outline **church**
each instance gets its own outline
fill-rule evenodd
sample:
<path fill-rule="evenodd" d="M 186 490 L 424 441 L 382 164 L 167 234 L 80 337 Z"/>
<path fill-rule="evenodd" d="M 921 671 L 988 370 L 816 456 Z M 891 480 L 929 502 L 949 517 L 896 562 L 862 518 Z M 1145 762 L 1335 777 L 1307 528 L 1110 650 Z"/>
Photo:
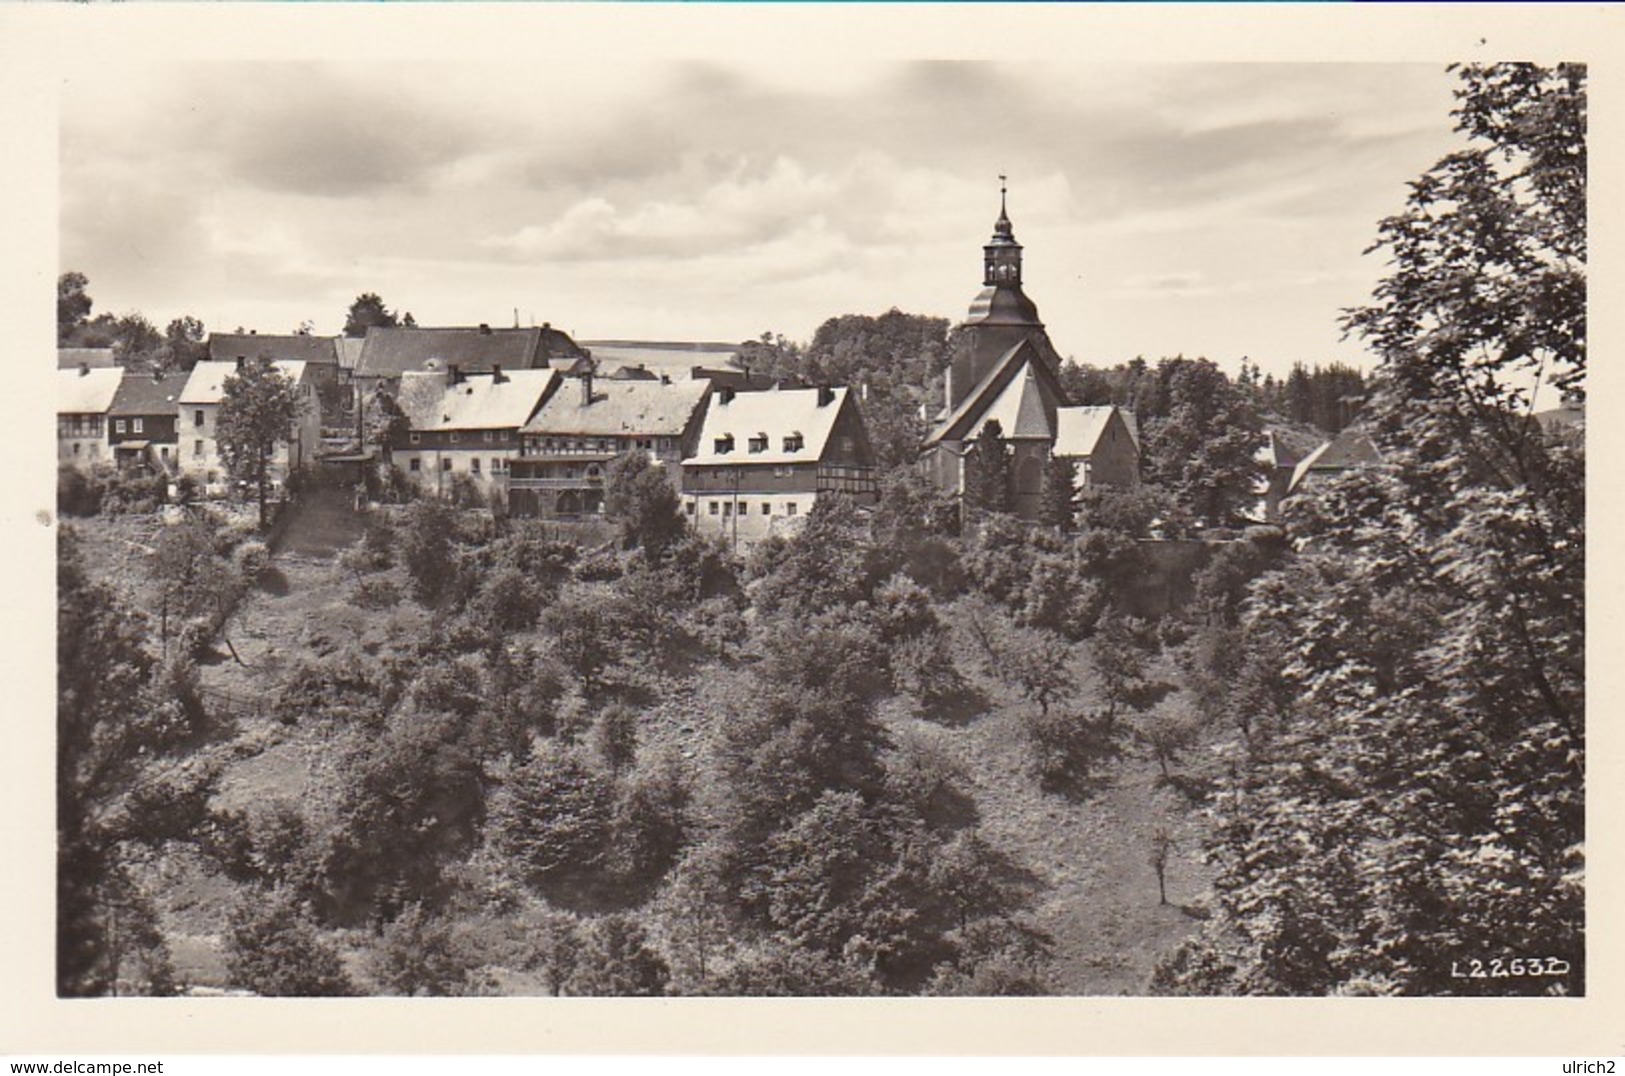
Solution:
<path fill-rule="evenodd" d="M 935 484 L 945 492 L 964 496 L 968 468 L 974 466 L 975 442 L 989 421 L 996 421 L 1011 454 L 1009 505 L 1019 519 L 1038 520 L 1046 461 L 1053 455 L 1073 461 L 1079 489 L 1095 485 L 1133 486 L 1139 481 L 1139 434 L 1133 413 L 1114 406 L 1073 406 L 1057 376 L 1062 362 L 1022 284 L 1022 247 L 1015 238 L 1001 187 L 1001 210 L 984 253 L 984 286 L 971 305 L 947 373 L 944 404 L 922 448 L 922 463 Z"/>

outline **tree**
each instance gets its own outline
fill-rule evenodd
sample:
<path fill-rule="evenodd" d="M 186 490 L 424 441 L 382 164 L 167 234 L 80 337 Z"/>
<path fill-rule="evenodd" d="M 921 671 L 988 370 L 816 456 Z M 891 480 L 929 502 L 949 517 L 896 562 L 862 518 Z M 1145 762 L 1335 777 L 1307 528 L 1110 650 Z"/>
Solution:
<path fill-rule="evenodd" d="M 559 880 L 592 875 L 602 866 L 610 841 L 614 802 L 612 783 L 592 767 L 578 750 L 549 743 L 513 774 L 494 813 L 499 847 L 513 860 L 519 876 L 532 884 L 549 885 Z"/>
<path fill-rule="evenodd" d="M 369 327 L 394 327 L 398 325 L 398 320 L 395 314 L 388 309 L 381 298 L 375 293 L 368 292 L 358 296 L 348 309 L 343 332 L 346 337 L 364 337 Z"/>
<path fill-rule="evenodd" d="M 1294 561 L 1254 582 L 1242 630 L 1263 640 L 1284 640 L 1287 713 L 1217 797 L 1218 825 L 1206 851 L 1216 866 L 1216 913 L 1201 939 L 1170 959 L 1161 980 L 1170 988 L 1306 994 L 1373 988 L 1405 994 L 1535 994 L 1584 990 L 1584 448 L 1543 438 L 1527 416 L 1543 387 L 1583 395 L 1585 365 L 1585 68 L 1502 64 L 1458 67 L 1456 127 L 1468 142 L 1412 184 L 1406 210 L 1380 224 L 1377 244 L 1393 265 L 1368 306 L 1347 312 L 1345 327 L 1367 339 L 1383 360 L 1365 418 L 1383 450 L 1384 467 L 1349 474 L 1295 503 L 1288 520 L 1301 551 Z M 1541 953 L 1569 962 L 1568 977 L 1455 978 L 1437 952 Z"/>
<path fill-rule="evenodd" d="M 144 315 L 133 311 L 120 316 L 112 325 L 112 345 L 118 364 L 130 368 L 142 368 L 159 363 L 165 338 Z"/>
<path fill-rule="evenodd" d="M 86 291 L 88 280 L 84 274 L 74 271 L 61 274 L 58 283 L 57 312 L 58 324 L 58 346 L 68 346 L 74 333 L 88 318 L 94 302 Z"/>
<path fill-rule="evenodd" d="M 135 956 L 146 970 L 134 985 L 139 992 L 165 993 L 173 986 L 154 911 L 126 869 L 134 852 L 193 836 L 208 824 L 212 775 L 207 767 L 171 774 L 175 761 L 209 731 L 208 716 L 198 700 L 194 673 L 188 663 L 158 663 L 145 648 L 143 619 L 108 588 L 86 578 L 75 532 L 64 527 L 58 545 L 56 826 L 57 830 L 57 992 L 62 996 L 97 996 L 131 986 L 128 958 Z"/>
<path fill-rule="evenodd" d="M 1166 872 L 1172 850 L 1178 845 L 1166 826 L 1157 826 L 1150 838 L 1147 855 L 1147 863 L 1153 870 L 1156 876 L 1159 892 L 1159 905 L 1167 905 L 1166 884 Z"/>
<path fill-rule="evenodd" d="M 1063 533 L 1070 533 L 1076 529 L 1077 493 L 1076 462 L 1068 458 L 1052 454 L 1047 458 L 1044 471 L 1040 507 L 1040 521 L 1057 528 Z"/>
<path fill-rule="evenodd" d="M 269 893 L 251 892 L 241 899 L 231 916 L 225 941 L 227 970 L 234 984 L 266 997 L 345 996 L 355 992 L 335 949 L 321 940 L 299 901 L 284 889 Z"/>
<path fill-rule="evenodd" d="M 159 347 L 155 357 L 157 366 L 166 371 L 184 371 L 192 369 L 197 363 L 208 355 L 207 334 L 204 324 L 196 317 L 184 316 L 172 320 L 165 329 L 163 344 Z"/>
<path fill-rule="evenodd" d="M 450 588 L 456 567 L 455 551 L 456 547 L 457 523 L 455 511 L 443 501 L 431 499 L 416 502 L 409 506 L 397 531 L 397 544 L 402 561 L 411 577 L 416 595 L 424 604 L 433 604 Z"/>
<path fill-rule="evenodd" d="M 612 914 L 593 922 L 586 932 L 581 956 L 566 986 L 568 993 L 578 996 L 659 996 L 664 994 L 670 977 L 669 967 L 661 956 L 650 947 L 642 927 L 634 920 L 624 915 Z"/>
<path fill-rule="evenodd" d="M 471 962 L 455 943 L 449 926 L 444 920 L 435 918 L 420 902 L 406 908 L 385 930 L 373 960 L 375 972 L 386 993 L 402 996 L 456 996 L 466 993 L 470 984 Z"/>
<path fill-rule="evenodd" d="M 216 434 L 222 456 L 229 471 L 239 480 L 250 482 L 255 490 L 261 531 L 268 527 L 267 502 L 272 482 L 272 461 L 278 447 L 290 443 L 293 425 L 304 405 L 293 381 L 267 360 L 246 362 L 240 370 L 226 378 Z"/>
<path fill-rule="evenodd" d="M 1004 439 L 1001 423 L 996 419 L 989 419 L 974 440 L 966 462 L 965 501 L 969 507 L 991 513 L 1007 513 L 1010 509 L 1010 483 L 1012 463 L 1010 448 Z"/>
<path fill-rule="evenodd" d="M 1159 361 L 1153 384 L 1146 385 L 1152 416 L 1143 420 L 1146 478 L 1165 487 L 1194 516 L 1212 526 L 1230 526 L 1250 509 L 1259 496 L 1257 489 L 1268 474 L 1255 455 L 1264 444 L 1262 424 L 1245 396 L 1212 361 L 1176 358 Z"/>
<path fill-rule="evenodd" d="M 656 467 L 646 452 L 635 450 L 619 455 L 609 466 L 605 484 L 605 510 L 608 517 L 619 524 L 624 548 L 641 547 L 655 560 L 681 537 L 686 527 L 675 488 L 663 468 Z"/>

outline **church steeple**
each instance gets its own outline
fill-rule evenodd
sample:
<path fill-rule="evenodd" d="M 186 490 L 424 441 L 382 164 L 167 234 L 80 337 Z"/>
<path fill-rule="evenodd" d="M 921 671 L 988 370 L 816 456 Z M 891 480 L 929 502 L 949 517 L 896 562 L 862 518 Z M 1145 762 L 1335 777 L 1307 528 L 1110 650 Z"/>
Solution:
<path fill-rule="evenodd" d="M 1013 235 L 1013 227 L 1007 212 L 1007 195 L 1006 176 L 1001 173 L 1001 209 L 990 241 L 984 248 L 984 285 L 988 287 L 1013 286 L 1021 285 L 1022 248 Z"/>

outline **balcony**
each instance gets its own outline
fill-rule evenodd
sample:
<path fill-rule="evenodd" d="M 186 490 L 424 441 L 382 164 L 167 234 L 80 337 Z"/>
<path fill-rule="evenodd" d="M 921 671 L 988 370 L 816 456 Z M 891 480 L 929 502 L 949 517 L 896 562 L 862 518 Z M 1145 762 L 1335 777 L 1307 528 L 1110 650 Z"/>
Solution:
<path fill-rule="evenodd" d="M 604 482 L 602 476 L 567 478 L 514 477 L 510 475 L 507 486 L 511 490 L 601 490 Z"/>

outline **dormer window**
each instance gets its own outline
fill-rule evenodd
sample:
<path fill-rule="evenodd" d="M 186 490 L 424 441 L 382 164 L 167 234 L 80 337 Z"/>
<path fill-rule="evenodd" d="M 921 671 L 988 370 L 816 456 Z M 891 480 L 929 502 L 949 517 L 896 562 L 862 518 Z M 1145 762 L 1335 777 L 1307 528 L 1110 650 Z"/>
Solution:
<path fill-rule="evenodd" d="M 766 433 L 758 433 L 749 440 L 749 451 L 752 453 L 757 453 L 766 452 L 768 445 L 768 437 Z"/>
<path fill-rule="evenodd" d="M 723 437 L 716 438 L 714 442 L 715 453 L 719 455 L 731 453 L 734 446 L 734 437 L 730 434 Z"/>
<path fill-rule="evenodd" d="M 804 445 L 803 435 L 799 431 L 785 436 L 783 443 L 783 451 L 789 453 L 797 452 L 803 449 Z"/>

